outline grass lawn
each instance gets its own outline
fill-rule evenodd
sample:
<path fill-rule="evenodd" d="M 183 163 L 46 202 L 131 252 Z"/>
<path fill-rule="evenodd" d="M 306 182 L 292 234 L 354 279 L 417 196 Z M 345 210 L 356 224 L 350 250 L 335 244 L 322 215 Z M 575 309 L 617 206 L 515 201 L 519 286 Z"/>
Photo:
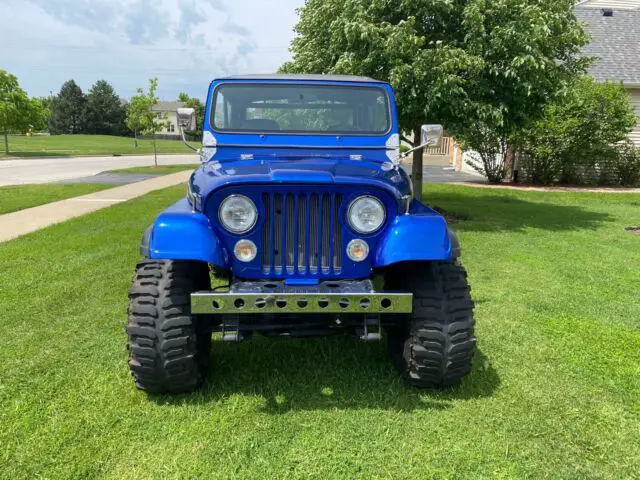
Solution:
<path fill-rule="evenodd" d="M 9 155 L 5 154 L 3 149 L 0 153 L 0 158 L 7 157 L 78 156 L 85 155 L 142 154 L 153 154 L 153 145 L 151 140 L 139 140 L 139 147 L 135 147 L 133 138 L 102 135 L 52 135 L 50 136 L 9 136 Z M 192 153 L 180 140 L 157 140 L 157 151 L 162 154 L 173 153 L 181 153 L 185 154 Z"/>
<path fill-rule="evenodd" d="M 199 167 L 201 164 L 187 164 L 183 165 L 162 165 L 157 167 L 153 166 L 135 167 L 128 168 L 109 171 L 108 173 L 118 173 L 141 174 L 170 174 L 180 172 L 186 170 L 193 170 Z"/>
<path fill-rule="evenodd" d="M 336 479 L 355 478 L 476 478 L 639 478 L 640 451 L 640 236 L 623 230 L 625 226 L 640 225 L 640 202 L 637 195 L 622 195 L 516 192 L 448 186 L 429 186 L 430 202 L 467 220 L 453 225 L 459 233 L 476 305 L 478 348 L 473 373 L 458 387 L 435 392 L 408 389 L 396 377 L 382 344 L 362 344 L 347 338 L 304 341 L 271 341 L 260 338 L 238 345 L 214 343 L 213 370 L 203 391 L 188 396 L 148 396 L 134 389 L 126 365 L 125 336 L 126 298 L 142 232 L 160 210 L 185 194 L 182 187 L 167 189 L 0 245 L 0 475 L 4 478 L 298 478 Z"/>
<path fill-rule="evenodd" d="M 54 184 L 42 184 L 40 185 L 26 185 L 6 186 L 0 187 L 0 214 L 4 214 L 52 202 L 86 194 L 113 187 L 112 185 L 96 184 L 74 184 L 70 185 Z"/>

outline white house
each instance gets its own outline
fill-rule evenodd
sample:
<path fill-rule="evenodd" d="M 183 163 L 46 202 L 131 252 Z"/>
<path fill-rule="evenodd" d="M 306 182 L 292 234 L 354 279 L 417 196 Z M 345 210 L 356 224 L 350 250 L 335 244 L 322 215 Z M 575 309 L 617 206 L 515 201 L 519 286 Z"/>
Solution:
<path fill-rule="evenodd" d="M 640 0 L 586 0 L 579 3 L 574 10 L 576 17 L 585 25 L 585 29 L 591 36 L 590 43 L 582 51 L 587 56 L 592 56 L 598 59 L 589 72 L 598 81 L 609 81 L 620 82 L 628 89 L 639 118 L 639 123 L 630 136 L 631 140 L 640 146 Z"/>

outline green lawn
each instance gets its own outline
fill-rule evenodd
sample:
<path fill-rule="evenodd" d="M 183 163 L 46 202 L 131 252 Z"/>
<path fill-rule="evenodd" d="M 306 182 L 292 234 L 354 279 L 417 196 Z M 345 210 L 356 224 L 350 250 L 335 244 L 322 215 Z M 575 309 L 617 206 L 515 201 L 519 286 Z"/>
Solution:
<path fill-rule="evenodd" d="M 214 343 L 213 370 L 203 391 L 192 395 L 148 396 L 134 389 L 126 366 L 125 333 L 127 290 L 138 255 L 139 236 L 159 211 L 184 194 L 182 186 L 168 189 L 0 245 L 0 475 L 4 478 L 242 478 L 387 479 L 468 478 L 639 478 L 640 451 L 640 236 L 623 229 L 640 223 L 640 201 L 637 195 L 580 194 L 519 192 L 431 185 L 427 193 L 432 203 L 466 220 L 453 225 L 459 233 L 477 307 L 478 350 L 472 374 L 458 387 L 435 392 L 413 390 L 402 385 L 393 370 L 382 344 L 362 344 L 347 338 L 304 341 L 269 341 L 261 338 L 239 345 Z"/>
<path fill-rule="evenodd" d="M 0 214 L 8 213 L 52 202 L 86 194 L 113 187 L 112 185 L 96 184 L 72 184 L 68 185 L 58 184 L 40 184 L 38 185 L 21 185 L 0 187 Z"/>
<path fill-rule="evenodd" d="M 180 172 L 186 170 L 193 170 L 199 167 L 201 164 L 186 164 L 184 165 L 164 165 L 156 167 L 154 166 L 134 167 L 109 171 L 108 173 L 118 173 L 141 174 L 170 174 Z"/>
<path fill-rule="evenodd" d="M 102 135 L 53 135 L 51 136 L 9 136 L 9 157 L 73 156 L 92 155 L 148 154 L 153 153 L 152 140 L 139 140 L 139 147 L 135 147 L 133 138 Z M 188 154 L 192 152 L 180 140 L 157 140 L 157 149 L 159 154 L 176 153 Z M 4 152 L 4 142 L 1 149 L 0 158 L 8 156 Z"/>

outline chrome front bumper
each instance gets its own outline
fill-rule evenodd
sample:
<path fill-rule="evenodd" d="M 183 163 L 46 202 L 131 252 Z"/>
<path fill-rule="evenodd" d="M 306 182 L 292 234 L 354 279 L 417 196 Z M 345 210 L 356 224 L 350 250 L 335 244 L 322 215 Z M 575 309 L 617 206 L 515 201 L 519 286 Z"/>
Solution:
<path fill-rule="evenodd" d="M 231 286 L 229 291 L 220 292 L 214 291 L 196 292 L 191 295 L 191 310 L 193 314 L 402 314 L 412 313 L 412 301 L 413 297 L 412 293 L 378 292 L 374 291 L 370 280 L 363 281 L 339 281 L 327 282 L 312 286 L 287 286 L 282 282 L 240 282 Z"/>

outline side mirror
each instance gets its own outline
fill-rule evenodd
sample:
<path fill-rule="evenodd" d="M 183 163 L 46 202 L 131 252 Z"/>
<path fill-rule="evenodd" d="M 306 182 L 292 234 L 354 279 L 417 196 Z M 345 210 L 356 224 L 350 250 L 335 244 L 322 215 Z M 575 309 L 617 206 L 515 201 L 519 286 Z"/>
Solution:
<path fill-rule="evenodd" d="M 401 154 L 394 162 L 399 165 L 402 161 L 405 158 L 415 151 L 434 146 L 440 147 L 441 145 L 444 134 L 444 130 L 442 125 L 437 125 L 423 125 L 421 128 L 421 134 L 420 145 L 417 146 Z"/>
<path fill-rule="evenodd" d="M 184 131 L 186 129 L 193 129 L 195 124 L 195 108 L 190 108 L 183 107 L 177 109 L 176 113 L 178 126 L 183 142 L 187 147 L 193 151 L 199 152 L 197 151 L 199 150 L 193 147 L 187 142 Z"/>
<path fill-rule="evenodd" d="M 177 117 L 178 125 L 183 129 L 189 129 L 192 127 L 195 116 L 195 108 L 189 108 L 183 107 L 185 108 L 177 108 Z"/>
<path fill-rule="evenodd" d="M 426 146 L 440 146 L 444 135 L 444 130 L 442 125 L 423 125 L 421 128 L 421 143 Z"/>

